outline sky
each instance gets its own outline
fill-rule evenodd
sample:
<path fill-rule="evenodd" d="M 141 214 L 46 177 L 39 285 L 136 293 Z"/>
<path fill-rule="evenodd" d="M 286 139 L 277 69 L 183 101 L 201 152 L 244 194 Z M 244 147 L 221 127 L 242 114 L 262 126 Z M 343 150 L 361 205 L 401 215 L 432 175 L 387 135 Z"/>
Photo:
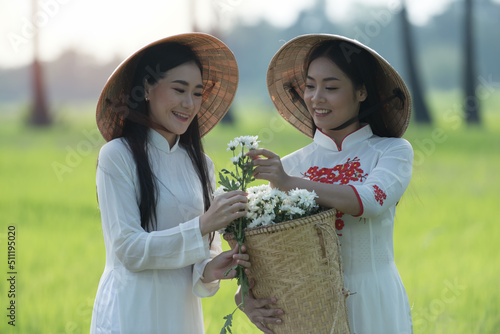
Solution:
<path fill-rule="evenodd" d="M 60 54 L 69 49 L 73 49 L 88 55 L 100 62 L 110 61 L 116 58 L 123 59 L 141 47 L 153 41 L 167 36 L 191 31 L 194 17 L 202 28 L 209 27 L 215 16 L 209 13 L 216 13 L 224 23 L 223 27 L 228 28 L 235 22 L 242 21 L 250 24 L 264 19 L 277 26 L 283 27 L 292 24 L 300 11 L 311 6 L 312 1 L 296 0 L 174 0 L 141 0 L 128 3 L 122 0 L 38 0 L 38 8 L 34 11 L 32 6 L 33 0 L 0 0 L 0 68 L 11 68 L 25 65 L 31 62 L 33 55 L 33 37 L 36 30 L 39 34 L 39 55 L 42 60 L 49 61 L 56 59 Z M 376 5 L 391 11 L 399 8 L 400 0 L 363 0 L 341 1 L 328 0 L 327 13 L 330 18 L 338 22 L 356 14 L 357 4 Z M 452 0 L 407 0 L 410 19 L 415 24 L 425 24 L 429 18 L 442 12 Z"/>

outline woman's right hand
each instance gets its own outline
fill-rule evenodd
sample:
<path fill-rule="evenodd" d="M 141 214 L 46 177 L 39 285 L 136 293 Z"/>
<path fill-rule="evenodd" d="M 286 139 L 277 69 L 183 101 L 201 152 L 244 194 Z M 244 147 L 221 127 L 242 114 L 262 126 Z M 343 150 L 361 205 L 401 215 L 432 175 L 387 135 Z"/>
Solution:
<path fill-rule="evenodd" d="M 242 191 L 231 191 L 222 194 L 214 198 L 209 209 L 204 214 L 200 216 L 200 228 L 202 235 L 205 235 L 223 228 L 233 221 L 246 215 L 247 193 Z"/>
<path fill-rule="evenodd" d="M 254 166 L 253 175 L 256 179 L 261 179 L 269 181 L 272 187 L 275 187 L 285 191 L 290 190 L 287 184 L 291 178 L 284 170 L 280 157 L 273 152 L 265 149 L 256 149 L 254 150 L 250 150 L 246 155 L 250 157 Z"/>

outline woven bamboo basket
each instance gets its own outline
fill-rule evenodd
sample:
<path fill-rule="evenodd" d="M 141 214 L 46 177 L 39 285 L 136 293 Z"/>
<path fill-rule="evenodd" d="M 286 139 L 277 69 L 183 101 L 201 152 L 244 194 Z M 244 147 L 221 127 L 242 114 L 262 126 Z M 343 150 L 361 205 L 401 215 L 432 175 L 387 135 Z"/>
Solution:
<path fill-rule="evenodd" d="M 252 263 L 251 276 L 255 283 L 252 292 L 256 298 L 276 297 L 278 302 L 270 307 L 283 309 L 285 314 L 280 318 L 284 321 L 280 324 L 266 324 L 276 334 L 304 333 L 327 334 L 345 334 L 350 332 L 346 307 L 340 249 L 334 226 L 335 209 L 331 209 L 314 215 L 282 223 L 245 230 L 245 244 Z M 224 238 L 233 248 L 236 243 L 233 234 L 225 234 Z"/>

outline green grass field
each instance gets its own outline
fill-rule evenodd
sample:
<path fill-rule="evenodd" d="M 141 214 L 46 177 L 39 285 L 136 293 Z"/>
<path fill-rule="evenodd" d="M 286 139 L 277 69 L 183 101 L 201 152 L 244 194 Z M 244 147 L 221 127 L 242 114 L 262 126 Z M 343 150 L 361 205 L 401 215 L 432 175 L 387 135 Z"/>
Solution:
<path fill-rule="evenodd" d="M 48 129 L 28 129 L 16 114 L 17 107 L 9 106 L 0 110 L 0 254 L 2 273 L 0 284 L 0 333 L 54 334 L 71 333 L 88 333 L 93 302 L 98 282 L 104 266 L 104 249 L 95 189 L 95 169 L 97 153 L 103 142 L 96 130 L 91 105 L 79 110 L 64 110 L 59 112 L 56 125 Z M 457 96 L 440 95 L 432 99 L 434 109 L 442 111 L 434 127 L 420 127 L 412 124 L 405 137 L 414 145 L 415 161 L 412 181 L 398 208 L 394 233 L 396 261 L 412 306 L 415 333 L 498 333 L 500 329 L 500 299 L 498 278 L 500 273 L 497 258 L 500 231 L 499 220 L 494 210 L 500 203 L 500 119 L 495 109 L 500 103 L 500 97 L 496 95 L 485 98 L 484 126 L 480 128 L 467 128 L 459 120 L 459 109 L 446 102 Z M 261 145 L 283 155 L 304 146 L 309 140 L 290 127 L 275 113 L 255 108 L 238 111 L 236 126 L 221 125 L 207 136 L 205 142 L 206 150 L 220 170 L 229 164 L 226 142 L 240 135 L 260 135 Z M 216 297 L 203 299 L 207 334 L 219 333 L 225 315 L 234 309 L 233 295 L 236 288 L 234 281 L 224 281 Z M 16 231 L 15 268 L 15 328 L 8 324 L 10 282 L 7 246 L 9 226 Z M 235 314 L 234 333 L 258 333 L 240 311 Z"/>

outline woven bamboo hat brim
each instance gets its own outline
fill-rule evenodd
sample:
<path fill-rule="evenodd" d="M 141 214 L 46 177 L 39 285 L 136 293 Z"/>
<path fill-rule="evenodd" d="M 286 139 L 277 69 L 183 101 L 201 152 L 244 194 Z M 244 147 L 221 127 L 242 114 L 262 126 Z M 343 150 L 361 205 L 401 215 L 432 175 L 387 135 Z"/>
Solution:
<path fill-rule="evenodd" d="M 202 77 L 204 88 L 201 107 L 197 117 L 201 136 L 206 135 L 226 114 L 236 94 L 239 77 L 237 63 L 233 53 L 223 42 L 211 35 L 202 33 L 188 33 L 168 37 L 154 42 L 142 48 L 130 56 L 119 65 L 108 79 L 102 91 L 97 104 L 96 117 L 97 125 L 104 139 L 108 141 L 121 136 L 128 108 L 127 104 L 136 67 L 141 56 L 148 48 L 162 43 L 175 42 L 188 46 L 197 56 L 202 66 Z"/>
<path fill-rule="evenodd" d="M 399 88 L 404 96 L 404 101 L 385 104 L 378 113 L 382 119 L 381 123 L 386 127 L 385 132 L 389 132 L 393 137 L 401 137 L 407 129 L 411 114 L 411 97 L 407 87 L 402 78 L 392 66 L 382 57 L 378 53 L 359 42 L 342 36 L 326 34 L 313 34 L 299 36 L 284 44 L 273 57 L 268 68 L 267 77 L 268 90 L 273 103 L 283 118 L 296 128 L 309 137 L 313 138 L 313 121 L 303 99 L 305 89 L 306 69 L 306 62 L 310 53 L 316 45 L 324 41 L 337 40 L 348 42 L 369 52 L 377 61 L 380 66 L 379 73 L 374 73 L 376 79 L 380 97 L 383 100 L 393 95 L 393 91 Z M 373 129 L 376 134 L 377 129 Z"/>

